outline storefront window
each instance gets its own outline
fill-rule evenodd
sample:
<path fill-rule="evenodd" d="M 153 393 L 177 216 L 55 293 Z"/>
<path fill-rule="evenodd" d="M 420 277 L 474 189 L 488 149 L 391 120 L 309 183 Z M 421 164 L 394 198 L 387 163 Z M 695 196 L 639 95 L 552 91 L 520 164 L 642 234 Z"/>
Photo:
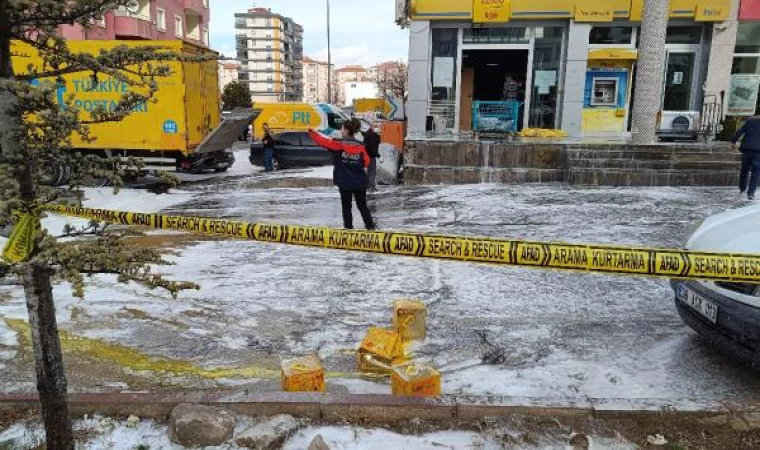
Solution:
<path fill-rule="evenodd" d="M 666 44 L 701 44 L 702 32 L 703 28 L 700 26 L 677 26 L 667 28 Z"/>
<path fill-rule="evenodd" d="M 732 70 L 732 82 L 729 99 L 729 115 L 742 116 L 750 116 L 760 111 L 760 97 L 758 93 L 760 86 L 760 23 L 740 23 L 738 31 Z M 755 105 L 754 112 L 751 105 Z"/>
<path fill-rule="evenodd" d="M 760 53 L 760 23 L 740 23 L 739 26 L 737 36 L 737 41 L 735 53 L 740 54 L 751 54 Z"/>
<path fill-rule="evenodd" d="M 464 29 L 463 43 L 468 44 L 512 44 L 529 43 L 528 29 L 524 27 L 510 27 L 506 28 L 491 28 L 469 29 Z"/>
<path fill-rule="evenodd" d="M 432 32 L 432 100 L 442 100 L 455 101 L 456 97 L 456 63 L 458 48 L 458 29 L 434 29 Z"/>
<path fill-rule="evenodd" d="M 560 83 L 561 68 L 563 63 L 562 54 L 564 29 L 560 27 L 545 27 L 536 29 L 536 35 L 533 64 L 533 88 L 532 92 L 529 123 L 531 128 L 553 128 L 557 127 L 559 105 L 558 87 Z"/>
<path fill-rule="evenodd" d="M 590 34 L 589 43 L 592 45 L 629 45 L 632 43 L 633 35 L 633 27 L 593 27 Z"/>

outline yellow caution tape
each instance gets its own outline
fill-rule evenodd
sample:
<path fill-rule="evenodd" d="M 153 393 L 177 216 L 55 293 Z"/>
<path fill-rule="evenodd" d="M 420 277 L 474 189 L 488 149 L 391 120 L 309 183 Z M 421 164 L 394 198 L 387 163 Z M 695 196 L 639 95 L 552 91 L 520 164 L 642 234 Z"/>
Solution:
<path fill-rule="evenodd" d="M 29 258 L 33 251 L 36 237 L 41 227 L 40 220 L 38 212 L 23 212 L 17 219 L 13 230 L 2 252 L 2 258 L 9 263 L 20 263 L 25 261 Z"/>
<path fill-rule="evenodd" d="M 682 279 L 760 283 L 760 255 L 718 253 L 602 245 L 572 244 L 466 237 L 428 235 L 398 232 L 341 230 L 318 227 L 264 224 L 230 220 L 127 212 L 62 205 L 48 205 L 43 209 L 61 214 L 103 222 L 216 235 L 266 242 L 385 254 L 497 264 L 602 273 L 662 277 Z"/>

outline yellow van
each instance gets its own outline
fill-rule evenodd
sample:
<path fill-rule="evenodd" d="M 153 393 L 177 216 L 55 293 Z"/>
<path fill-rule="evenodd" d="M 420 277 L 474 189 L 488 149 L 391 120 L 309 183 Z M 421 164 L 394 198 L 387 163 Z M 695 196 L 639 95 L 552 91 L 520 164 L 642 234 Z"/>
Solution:
<path fill-rule="evenodd" d="M 288 131 L 303 131 L 314 129 L 328 135 L 333 134 L 340 130 L 343 124 L 349 119 L 343 111 L 333 105 L 322 103 L 270 103 L 256 102 L 253 106 L 254 110 L 261 111 L 253 125 L 253 140 L 260 140 L 263 136 L 263 124 L 268 123 L 273 133 Z"/>

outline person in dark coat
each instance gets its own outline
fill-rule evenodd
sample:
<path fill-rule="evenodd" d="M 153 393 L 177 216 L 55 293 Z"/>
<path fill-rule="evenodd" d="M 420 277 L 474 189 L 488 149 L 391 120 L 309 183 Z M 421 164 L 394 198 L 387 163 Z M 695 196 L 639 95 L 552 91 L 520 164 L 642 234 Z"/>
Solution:
<path fill-rule="evenodd" d="M 737 132 L 732 139 L 734 148 L 736 148 L 738 140 L 743 140 L 739 148 L 742 154 L 741 171 L 740 176 L 739 187 L 742 194 L 746 191 L 749 201 L 754 200 L 760 171 L 760 115 L 751 117 Z"/>
<path fill-rule="evenodd" d="M 274 171 L 274 161 L 275 141 L 271 134 L 269 125 L 266 123 L 263 125 L 264 135 L 262 139 L 262 144 L 264 149 L 264 153 L 265 171 L 270 172 Z"/>
<path fill-rule="evenodd" d="M 343 140 L 333 140 L 318 133 L 313 130 L 309 131 L 310 136 L 316 144 L 334 153 L 334 162 L 333 181 L 340 191 L 344 224 L 345 229 L 353 229 L 352 203 L 354 198 L 361 214 L 366 228 L 370 230 L 375 229 L 375 224 L 367 203 L 367 190 L 369 183 L 366 169 L 370 163 L 370 157 L 363 143 L 356 140 L 354 136 L 361 129 L 361 122 L 356 119 L 351 119 L 343 125 L 342 130 Z"/>
<path fill-rule="evenodd" d="M 379 149 L 381 139 L 371 126 L 367 131 L 363 133 L 364 138 L 364 142 L 367 152 L 370 157 L 370 163 L 367 170 L 369 183 L 369 190 L 373 191 L 376 190 L 377 160 L 380 156 Z"/>

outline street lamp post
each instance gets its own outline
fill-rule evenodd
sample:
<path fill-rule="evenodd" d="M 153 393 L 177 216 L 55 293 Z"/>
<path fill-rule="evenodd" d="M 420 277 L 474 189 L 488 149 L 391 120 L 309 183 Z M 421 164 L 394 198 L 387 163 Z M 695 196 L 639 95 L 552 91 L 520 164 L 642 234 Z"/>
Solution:
<path fill-rule="evenodd" d="M 331 50 L 331 41 L 330 18 L 330 0 L 326 0 L 327 16 L 327 41 L 328 63 L 328 103 L 332 103 L 332 77 Z"/>

